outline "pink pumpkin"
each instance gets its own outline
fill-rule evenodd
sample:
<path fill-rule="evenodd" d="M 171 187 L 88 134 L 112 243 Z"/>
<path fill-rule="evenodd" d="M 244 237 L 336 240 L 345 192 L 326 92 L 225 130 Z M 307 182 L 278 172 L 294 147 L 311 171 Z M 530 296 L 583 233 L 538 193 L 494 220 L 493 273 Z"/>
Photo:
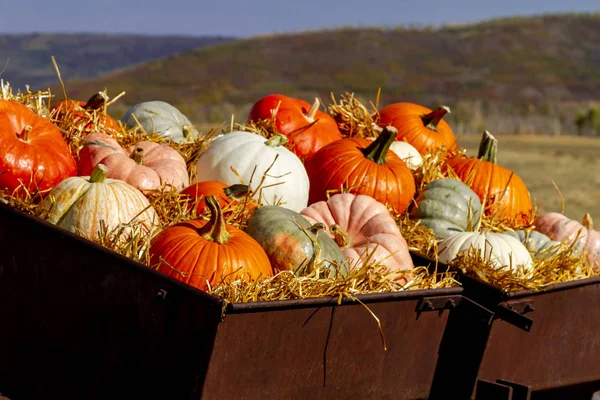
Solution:
<path fill-rule="evenodd" d="M 590 262 L 600 268 L 600 232 L 593 230 L 593 222 L 590 214 L 585 214 L 582 223 L 573 220 L 560 213 L 548 213 L 536 218 L 534 222 L 535 230 L 545 234 L 551 239 L 557 241 L 566 241 L 570 244 L 575 243 L 574 250 L 578 253 L 586 254 Z"/>
<path fill-rule="evenodd" d="M 134 144 L 125 149 L 120 146 L 117 141 L 107 134 L 100 132 L 95 132 L 83 138 L 83 147 L 79 153 L 78 172 L 80 176 L 88 176 L 98 164 L 103 163 L 109 170 L 108 178 L 122 180 L 143 191 L 148 191 L 157 189 L 163 185 L 171 185 L 179 190 L 189 185 L 189 178 L 185 160 L 176 150 L 168 146 L 153 142 L 142 141 Z"/>
<path fill-rule="evenodd" d="M 351 267 L 360 268 L 366 256 L 370 256 L 370 261 L 381 261 L 391 271 L 409 270 L 414 267 L 407 244 L 394 220 L 385 206 L 370 196 L 345 193 L 331 196 L 327 201 L 321 201 L 314 203 L 300 212 L 312 224 L 320 222 L 326 225 L 329 229 L 329 233 L 340 246 Z"/>

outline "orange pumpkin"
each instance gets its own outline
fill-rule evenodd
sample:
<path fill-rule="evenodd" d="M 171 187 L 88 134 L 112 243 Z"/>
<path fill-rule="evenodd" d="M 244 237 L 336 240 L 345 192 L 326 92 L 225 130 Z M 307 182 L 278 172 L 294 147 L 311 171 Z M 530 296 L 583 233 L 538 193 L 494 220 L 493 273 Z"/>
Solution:
<path fill-rule="evenodd" d="M 418 150 L 421 155 L 436 151 L 441 147 L 451 152 L 456 151 L 456 138 L 450 126 L 443 118 L 450 111 L 449 107 L 441 106 L 433 110 L 417 104 L 406 102 L 390 104 L 379 111 L 379 125 L 383 126 L 390 125 L 394 127 L 398 130 L 397 140 L 406 141 Z"/>
<path fill-rule="evenodd" d="M 261 246 L 245 232 L 233 226 L 226 224 L 217 200 L 214 196 L 208 196 L 205 201 L 211 213 L 210 221 L 192 220 L 176 224 L 167 228 L 153 238 L 150 245 L 151 265 L 156 265 L 159 271 L 178 280 L 182 281 L 201 290 L 206 290 L 210 287 L 214 287 L 222 282 L 228 282 L 238 279 L 242 279 L 246 282 L 262 277 L 272 276 L 272 270 L 269 259 Z"/>
<path fill-rule="evenodd" d="M 229 209 L 231 204 L 238 203 L 242 203 L 246 202 L 245 210 L 250 210 L 256 208 L 256 204 L 254 200 L 248 197 L 250 188 L 246 185 L 240 184 L 229 185 L 223 182 L 217 181 L 202 181 L 193 184 L 187 187 L 180 192 L 183 195 L 187 195 L 191 200 L 199 199 L 197 203 L 194 201 L 190 202 L 190 207 L 196 204 L 196 213 L 200 214 L 207 210 L 205 198 L 209 196 L 215 196 L 225 214 L 225 209 Z"/>
<path fill-rule="evenodd" d="M 51 112 L 52 118 L 56 120 L 59 126 L 65 124 L 74 125 L 86 135 L 97 130 L 120 131 L 120 126 L 112 117 L 107 114 L 106 109 L 107 96 L 102 91 L 93 95 L 87 102 L 76 100 L 66 99 L 58 103 L 51 108 Z"/>
<path fill-rule="evenodd" d="M 407 209 L 416 191 L 413 175 L 405 162 L 392 152 L 388 151 L 396 136 L 397 132 L 395 128 L 387 126 L 375 141 L 362 138 L 345 138 L 329 144 L 313 155 L 305 164 L 310 182 L 309 204 L 321 201 L 326 201 L 330 192 L 341 189 L 344 185 L 350 193 L 367 195 L 401 213 Z"/>
<path fill-rule="evenodd" d="M 0 100 L 0 190 L 6 190 L 14 196 L 22 198 L 26 197 L 28 193 L 47 192 L 61 181 L 69 177 L 75 176 L 77 172 L 75 160 L 72 156 L 69 148 L 58 129 L 46 119 L 37 115 L 24 105 L 12 101 Z"/>
<path fill-rule="evenodd" d="M 497 139 L 486 130 L 481 141 L 477 158 L 456 157 L 447 160 L 446 165 L 451 168 L 462 181 L 474 191 L 486 206 L 485 213 L 489 215 L 494 215 L 497 220 L 504 221 L 516 226 L 530 223 L 533 215 L 533 207 L 529 191 L 521 178 L 515 173 L 496 163 Z"/>

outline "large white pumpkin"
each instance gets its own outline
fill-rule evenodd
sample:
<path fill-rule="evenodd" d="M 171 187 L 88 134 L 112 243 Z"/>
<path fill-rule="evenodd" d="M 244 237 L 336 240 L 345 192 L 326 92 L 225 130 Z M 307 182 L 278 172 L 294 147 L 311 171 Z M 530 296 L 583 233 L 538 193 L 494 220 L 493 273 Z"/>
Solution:
<path fill-rule="evenodd" d="M 309 188 L 309 179 L 303 164 L 297 156 L 278 142 L 285 137 L 277 135 L 268 140 L 260 135 L 244 131 L 235 131 L 216 138 L 209 147 L 198 159 L 195 166 L 196 177 L 192 183 L 211 180 L 220 181 L 231 185 L 241 183 L 239 178 L 232 170 L 232 166 L 245 182 L 254 189 L 258 186 L 266 170 L 273 164 L 265 180 L 262 184 L 262 195 L 261 200 L 263 204 L 276 204 L 281 199 L 282 206 L 298 212 L 307 207 Z M 260 192 L 255 196 L 258 201 Z M 255 168 L 254 177 L 252 174 Z"/>
<path fill-rule="evenodd" d="M 517 239 L 508 235 L 500 233 L 466 232 L 460 232 L 450 236 L 439 243 L 438 251 L 439 261 L 447 264 L 453 261 L 459 253 L 469 251 L 470 248 L 477 249 L 482 256 L 487 260 L 491 260 L 496 269 L 508 266 L 515 273 L 521 265 L 526 272 L 531 272 L 533 268 L 533 263 L 530 253 L 524 245 Z"/>

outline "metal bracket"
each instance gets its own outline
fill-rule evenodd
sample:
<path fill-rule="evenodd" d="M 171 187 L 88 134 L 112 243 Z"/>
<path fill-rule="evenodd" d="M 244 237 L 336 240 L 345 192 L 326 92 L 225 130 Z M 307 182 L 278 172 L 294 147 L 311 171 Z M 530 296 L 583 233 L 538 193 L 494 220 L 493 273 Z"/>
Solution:
<path fill-rule="evenodd" d="M 531 387 L 503 380 L 497 380 L 493 382 L 485 380 L 478 380 L 476 389 L 475 400 L 530 400 L 531 396 Z"/>
<path fill-rule="evenodd" d="M 419 313 L 428 311 L 449 310 L 456 308 L 462 301 L 463 297 L 459 295 L 452 295 L 448 296 L 426 297 L 421 299 L 417 305 L 416 311 Z"/>
<path fill-rule="evenodd" d="M 496 311 L 496 315 L 503 320 L 527 332 L 530 332 L 533 324 L 533 320 L 525 316 L 524 314 L 535 311 L 532 299 L 527 299 L 521 301 L 500 303 Z"/>

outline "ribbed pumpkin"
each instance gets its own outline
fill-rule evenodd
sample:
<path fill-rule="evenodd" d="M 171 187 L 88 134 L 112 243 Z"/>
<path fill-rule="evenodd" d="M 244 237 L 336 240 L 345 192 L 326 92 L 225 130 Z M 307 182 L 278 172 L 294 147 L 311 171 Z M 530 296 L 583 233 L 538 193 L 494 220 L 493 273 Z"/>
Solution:
<path fill-rule="evenodd" d="M 456 138 L 450 126 L 443 118 L 451 110 L 446 106 L 441 106 L 433 110 L 420 105 L 408 102 L 401 102 L 387 105 L 379 111 L 379 125 L 383 126 L 390 125 L 395 127 L 398 131 L 397 140 L 405 140 L 419 151 L 421 155 L 436 151 L 441 147 L 452 152 L 456 150 Z"/>
<path fill-rule="evenodd" d="M 109 168 L 109 178 L 122 180 L 144 191 L 154 190 L 164 185 L 171 185 L 177 189 L 181 189 L 189 185 L 189 178 L 185 160 L 174 148 L 154 142 L 144 141 L 136 143 L 124 149 L 110 136 L 101 132 L 96 132 L 84 137 L 83 146 L 79 153 L 78 171 L 80 175 L 89 175 L 95 166 L 100 162 Z"/>
<path fill-rule="evenodd" d="M 251 210 L 257 206 L 253 199 L 248 198 L 250 188 L 246 185 L 240 184 L 229 185 L 219 181 L 202 181 L 191 185 L 182 190 L 179 194 L 186 195 L 190 198 L 190 206 L 196 205 L 196 212 L 199 214 L 207 210 L 205 198 L 209 196 L 214 196 L 217 200 L 224 214 L 234 206 L 240 204 L 246 204 L 246 209 Z M 196 201 L 197 198 L 201 200 Z"/>
<path fill-rule="evenodd" d="M 584 254 L 592 264 L 600 268 L 600 232 L 593 229 L 593 221 L 590 214 L 585 214 L 581 223 L 559 213 L 552 212 L 537 217 L 533 223 L 536 231 L 543 233 L 553 240 L 561 242 L 565 241 L 570 244 L 574 244 L 574 252 L 580 254 Z"/>
<path fill-rule="evenodd" d="M 432 229 L 437 239 L 444 239 L 457 232 L 462 232 L 475 229 L 479 224 L 482 212 L 480 199 L 469 187 L 462 182 L 452 178 L 436 179 L 426 185 L 415 200 L 415 205 L 412 209 L 410 215 L 411 219 L 420 220 L 420 224 Z"/>
<path fill-rule="evenodd" d="M 158 216 L 146 197 L 138 189 L 120 180 L 106 179 L 108 168 L 102 164 L 98 164 L 90 176 L 80 176 L 68 178 L 59 183 L 42 202 L 41 206 L 45 211 L 44 220 L 89 239 L 98 239 L 102 230 L 110 233 L 124 227 L 123 241 L 127 239 L 127 233 L 132 230 L 124 225 L 130 223 L 144 229 L 147 233 L 159 225 Z"/>
<path fill-rule="evenodd" d="M 288 147 L 302 160 L 311 156 L 322 147 L 334 141 L 342 139 L 341 133 L 335 120 L 328 114 L 319 110 L 320 102 L 317 98 L 312 106 L 304 100 L 293 98 L 279 94 L 271 94 L 262 98 L 255 103 L 249 112 L 248 121 L 257 122 L 264 120 L 274 120 L 276 131 L 288 137 Z"/>
<path fill-rule="evenodd" d="M 28 193 L 33 194 L 37 192 L 46 193 L 62 180 L 77 174 L 76 164 L 68 146 L 58 129 L 46 119 L 37 115 L 24 105 L 12 101 L 0 100 L 0 190 L 6 190 L 16 197 L 22 198 L 26 197 Z"/>
<path fill-rule="evenodd" d="M 55 120 L 59 126 L 70 125 L 76 126 L 84 135 L 100 130 L 107 131 L 120 131 L 120 126 L 111 116 L 107 114 L 106 105 L 108 98 L 104 92 L 98 92 L 90 97 L 87 102 L 78 100 L 66 99 L 54 105 L 51 109 L 51 117 Z"/>
<path fill-rule="evenodd" d="M 314 154 L 305 164 L 310 182 L 309 204 L 327 200 L 330 191 L 340 190 L 343 185 L 350 193 L 367 195 L 401 213 L 407 209 L 416 191 L 413 175 L 407 165 L 396 154 L 388 151 L 396 136 L 397 130 L 392 127 L 386 127 L 374 142 L 363 138 L 347 138 L 331 143 Z"/>
<path fill-rule="evenodd" d="M 344 193 L 331 196 L 327 201 L 316 202 L 300 212 L 311 224 L 322 223 L 329 228 L 330 235 L 342 249 L 343 253 L 352 268 L 361 268 L 365 260 L 382 263 L 392 272 L 413 269 L 413 264 L 406 241 L 402 236 L 397 224 L 384 205 L 369 196 Z"/>
<path fill-rule="evenodd" d="M 524 244 L 526 248 L 536 256 L 547 256 L 553 254 L 558 248 L 557 246 L 560 242 L 551 240 L 548 236 L 540 232 L 533 230 L 522 230 L 502 232 L 505 234 L 514 237 Z"/>
<path fill-rule="evenodd" d="M 206 203 L 212 213 L 208 222 L 201 220 L 191 220 L 168 227 L 153 238 L 150 245 L 151 265 L 156 266 L 157 270 L 176 279 L 184 282 L 201 290 L 238 279 L 242 279 L 246 282 L 263 277 L 272 276 L 272 270 L 266 253 L 257 242 L 241 230 L 231 225 L 226 224 L 215 196 L 207 196 Z"/>
<path fill-rule="evenodd" d="M 453 169 L 457 176 L 473 190 L 486 205 L 485 212 L 489 215 L 495 215 L 497 220 L 507 222 L 513 225 L 522 225 L 531 223 L 533 212 L 533 207 L 529 191 L 521 178 L 515 173 L 496 163 L 497 139 L 486 130 L 482 137 L 477 158 L 456 157 L 447 160 L 447 166 Z"/>
<path fill-rule="evenodd" d="M 140 126 L 148 133 L 155 133 L 166 139 L 171 139 L 176 143 L 182 143 L 193 142 L 199 135 L 199 133 L 189 119 L 175 107 L 168 103 L 161 101 L 150 101 L 137 104 L 129 109 L 120 120 L 128 128 L 135 128 Z"/>
<path fill-rule="evenodd" d="M 308 220 L 298 213 L 286 208 L 277 206 L 263 206 L 256 209 L 248 221 L 245 230 L 249 235 L 259 242 L 266 252 L 274 270 L 291 270 L 300 275 L 313 272 L 317 267 L 331 277 L 344 276 L 348 273 L 347 264 L 340 249 L 333 239 L 325 231 L 327 227 L 322 224 L 311 224 Z"/>

